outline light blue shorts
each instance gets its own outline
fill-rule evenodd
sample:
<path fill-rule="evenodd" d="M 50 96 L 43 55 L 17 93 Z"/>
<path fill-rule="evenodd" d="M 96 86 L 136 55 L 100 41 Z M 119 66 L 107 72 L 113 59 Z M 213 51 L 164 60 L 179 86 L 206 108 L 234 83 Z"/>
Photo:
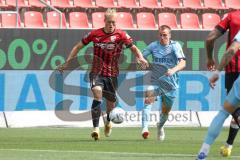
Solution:
<path fill-rule="evenodd" d="M 172 107 L 175 100 L 177 96 L 178 90 L 179 89 L 173 90 L 161 96 L 163 104 L 164 102 L 167 108 L 171 108 Z"/>
<path fill-rule="evenodd" d="M 228 94 L 226 98 L 227 103 L 228 102 L 235 107 L 235 108 L 240 107 L 240 76 L 238 76 L 238 77 L 235 81 L 232 88 Z"/>

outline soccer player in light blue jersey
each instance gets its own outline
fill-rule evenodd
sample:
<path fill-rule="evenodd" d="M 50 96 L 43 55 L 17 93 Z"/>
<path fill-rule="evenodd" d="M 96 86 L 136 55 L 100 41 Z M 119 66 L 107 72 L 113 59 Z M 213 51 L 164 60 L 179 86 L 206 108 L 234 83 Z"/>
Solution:
<path fill-rule="evenodd" d="M 223 109 L 221 109 L 212 121 L 208 129 L 207 136 L 206 136 L 198 155 L 197 160 L 205 160 L 209 152 L 211 146 L 219 134 L 222 128 L 224 122 L 230 114 L 231 114 L 235 121 L 238 126 L 240 125 L 240 76 L 238 76 L 238 77 L 235 81 L 232 88 L 226 98 L 224 104 Z M 219 78 L 219 72 L 223 70 L 223 69 L 230 61 L 234 55 L 240 48 L 240 30 L 236 36 L 235 35 L 234 41 L 224 54 L 219 65 L 217 69 L 209 80 L 209 83 L 212 88 L 214 88 L 216 82 Z"/>
<path fill-rule="evenodd" d="M 148 124 L 149 126 L 151 108 L 157 96 L 161 96 L 162 105 L 161 105 L 162 111 L 160 115 L 160 120 L 157 124 L 158 134 L 158 140 L 165 140 L 165 135 L 163 127 L 168 118 L 168 115 L 172 107 L 174 101 L 177 95 L 179 77 L 177 72 L 183 69 L 186 65 L 185 57 L 181 45 L 177 42 L 171 40 L 171 29 L 168 25 L 163 25 L 159 27 L 158 33 L 159 35 L 159 40 L 151 43 L 144 49 L 143 54 L 145 58 L 149 55 L 152 55 L 153 61 L 153 68 L 152 73 L 153 77 L 159 77 L 158 72 L 157 65 L 162 65 L 168 68 L 163 79 L 154 79 L 151 83 L 152 85 L 148 87 L 147 91 L 145 93 L 145 105 L 142 111 L 142 138 L 147 139 L 149 135 Z M 161 83 L 166 83 L 173 87 L 167 92 L 161 92 Z M 158 93 L 154 92 L 154 85 L 158 85 Z"/>

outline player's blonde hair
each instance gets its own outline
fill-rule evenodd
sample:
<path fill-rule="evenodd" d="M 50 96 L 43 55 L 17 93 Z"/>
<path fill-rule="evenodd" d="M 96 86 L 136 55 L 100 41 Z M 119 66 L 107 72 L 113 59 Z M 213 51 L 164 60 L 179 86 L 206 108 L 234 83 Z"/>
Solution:
<path fill-rule="evenodd" d="M 107 11 L 105 13 L 105 18 L 113 16 L 116 16 L 117 14 L 116 9 L 112 9 L 111 8 L 107 9 Z"/>

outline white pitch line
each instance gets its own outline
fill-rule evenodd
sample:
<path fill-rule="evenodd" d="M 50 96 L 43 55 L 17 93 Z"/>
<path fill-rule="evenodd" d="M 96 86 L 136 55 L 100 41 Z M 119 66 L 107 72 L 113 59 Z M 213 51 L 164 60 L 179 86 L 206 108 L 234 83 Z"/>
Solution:
<path fill-rule="evenodd" d="M 11 151 L 28 152 L 42 152 L 57 153 L 61 152 L 62 153 L 83 153 L 100 154 L 106 154 L 123 155 L 141 156 L 164 157 L 179 157 L 177 158 L 184 157 L 196 157 L 196 154 L 167 154 L 147 153 L 140 153 L 132 152 L 134 153 L 128 152 L 112 152 L 94 151 L 86 151 L 68 150 L 50 150 L 28 149 L 0 149 L 0 151 Z M 236 158 L 239 159 L 240 157 L 240 156 L 231 156 L 230 159 L 232 158 Z"/>
<path fill-rule="evenodd" d="M 149 153 L 141 153 L 131 152 L 133 153 L 129 152 L 111 152 L 95 151 L 85 151 L 69 150 L 43 150 L 35 149 L 37 150 L 33 149 L 0 149 L 0 151 L 12 151 L 29 152 L 44 152 L 55 153 L 53 152 L 57 153 L 61 152 L 62 153 L 83 153 L 100 154 L 112 154 L 117 155 L 115 154 L 122 155 L 136 155 L 140 156 L 138 155 L 145 156 L 162 156 L 179 157 L 194 157 L 197 155 L 189 154 L 165 154 Z"/>

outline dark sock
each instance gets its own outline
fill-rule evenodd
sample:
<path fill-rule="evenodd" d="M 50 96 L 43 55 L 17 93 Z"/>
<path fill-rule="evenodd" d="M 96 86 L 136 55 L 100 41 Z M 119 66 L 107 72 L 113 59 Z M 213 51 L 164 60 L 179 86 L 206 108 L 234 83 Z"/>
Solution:
<path fill-rule="evenodd" d="M 108 114 L 107 112 L 107 121 L 111 122 L 110 121 L 109 112 Z"/>
<path fill-rule="evenodd" d="M 238 132 L 238 129 L 232 128 L 230 125 L 229 133 L 228 137 L 227 142 L 229 145 L 232 145 Z"/>
<path fill-rule="evenodd" d="M 98 127 L 99 125 L 99 120 L 101 113 L 101 109 L 100 104 L 101 106 L 101 101 L 93 100 L 91 112 L 92 117 L 93 127 Z"/>

